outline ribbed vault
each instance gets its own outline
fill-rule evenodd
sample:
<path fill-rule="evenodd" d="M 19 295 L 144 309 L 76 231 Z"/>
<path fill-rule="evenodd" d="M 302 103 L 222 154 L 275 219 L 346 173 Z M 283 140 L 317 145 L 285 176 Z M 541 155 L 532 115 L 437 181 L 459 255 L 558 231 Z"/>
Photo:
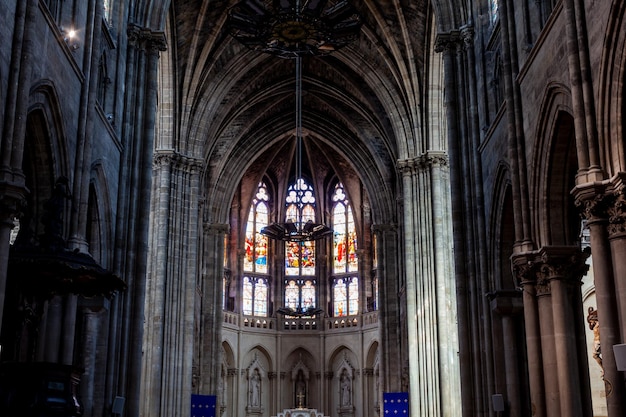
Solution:
<path fill-rule="evenodd" d="M 332 166 L 349 166 L 357 172 L 370 198 L 375 222 L 394 222 L 395 212 L 394 196 L 398 186 L 396 160 L 413 158 L 426 152 L 428 132 L 424 122 L 427 104 L 423 102 L 434 22 L 430 2 L 386 1 L 353 1 L 364 21 L 360 37 L 356 42 L 328 56 L 304 58 L 303 67 L 303 126 L 313 140 L 319 155 L 334 156 L 323 163 Z M 156 16 L 145 16 L 140 18 L 164 28 L 169 44 L 167 63 L 170 81 L 175 93 L 161 99 L 160 106 L 178 116 L 172 126 L 173 135 L 162 148 L 174 147 L 176 152 L 204 162 L 204 188 L 208 202 L 212 200 L 209 222 L 226 223 L 234 191 L 248 169 L 252 166 L 261 173 L 271 166 L 280 166 L 281 162 L 267 156 L 290 158 L 283 152 L 271 152 L 272 148 L 281 147 L 294 128 L 294 65 L 292 61 L 248 50 L 228 34 L 225 26 L 228 9 L 235 1 L 174 1 L 169 5 L 152 1 L 150 7 L 141 10 L 168 10 L 167 20 L 162 21 Z M 260 154 L 265 158 L 260 164 L 254 161 Z"/>

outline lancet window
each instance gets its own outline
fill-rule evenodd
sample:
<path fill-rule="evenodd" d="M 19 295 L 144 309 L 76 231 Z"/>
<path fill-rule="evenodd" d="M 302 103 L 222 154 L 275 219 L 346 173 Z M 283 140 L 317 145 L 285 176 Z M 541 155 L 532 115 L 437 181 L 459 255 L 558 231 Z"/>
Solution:
<path fill-rule="evenodd" d="M 260 182 L 251 203 L 245 233 L 245 247 L 243 263 L 243 269 L 244 273 L 242 285 L 243 286 L 242 309 L 244 315 L 268 316 L 268 258 L 268 238 L 260 233 L 263 227 L 267 226 L 269 218 L 269 196 L 265 182 Z"/>
<path fill-rule="evenodd" d="M 357 243 L 357 237 L 353 211 L 342 183 L 336 183 L 332 197 L 333 265 L 333 316 L 357 315 L 359 307 L 359 289 Z"/>
<path fill-rule="evenodd" d="M 269 197 L 266 184 L 262 182 L 259 184 L 251 205 L 246 226 L 245 239 L 245 251 L 243 263 L 243 270 L 247 272 L 266 274 L 268 270 L 267 256 L 268 238 L 260 233 L 262 228 L 268 225 L 269 217 L 269 210 L 268 205 L 269 201 Z"/>
<path fill-rule="evenodd" d="M 268 291 L 268 284 L 265 278 L 245 276 L 243 282 L 243 314 L 263 317 L 267 317 Z"/>
<path fill-rule="evenodd" d="M 304 241 L 300 242 L 288 241 L 285 244 L 285 306 L 297 311 L 303 311 L 317 306 L 317 296 L 315 275 L 316 267 L 316 249 L 314 241 Z M 285 221 L 296 223 L 316 222 L 315 206 L 316 201 L 313 187 L 300 177 L 297 184 L 295 182 L 288 187 L 287 195 L 285 201 Z"/>

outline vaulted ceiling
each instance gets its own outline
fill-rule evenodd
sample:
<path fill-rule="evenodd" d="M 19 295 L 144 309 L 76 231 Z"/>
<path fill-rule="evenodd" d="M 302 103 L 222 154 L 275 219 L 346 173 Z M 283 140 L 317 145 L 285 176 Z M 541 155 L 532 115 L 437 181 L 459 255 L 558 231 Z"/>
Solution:
<path fill-rule="evenodd" d="M 398 184 L 396 161 L 421 155 L 429 149 L 429 126 L 425 121 L 429 110 L 428 89 L 436 11 L 427 0 L 408 1 L 353 0 L 352 4 L 360 14 L 363 22 L 359 38 L 349 45 L 327 56 L 303 58 L 303 124 L 307 163 L 310 174 L 321 181 L 334 173 L 349 186 L 351 177 L 360 179 L 382 221 L 395 213 L 394 194 Z M 161 122 L 161 131 L 173 133 L 160 137 L 158 146 L 204 161 L 207 197 L 217 202 L 214 217 L 227 219 L 227 210 L 233 195 L 223 190 L 235 190 L 240 181 L 248 175 L 252 184 L 258 182 L 260 173 L 266 172 L 270 177 L 282 178 L 291 165 L 295 122 L 294 61 L 247 49 L 230 35 L 226 23 L 229 10 L 237 1 L 192 1 L 171 1 L 163 28 L 168 40 L 168 50 L 161 57 L 160 111 L 176 115 Z"/>

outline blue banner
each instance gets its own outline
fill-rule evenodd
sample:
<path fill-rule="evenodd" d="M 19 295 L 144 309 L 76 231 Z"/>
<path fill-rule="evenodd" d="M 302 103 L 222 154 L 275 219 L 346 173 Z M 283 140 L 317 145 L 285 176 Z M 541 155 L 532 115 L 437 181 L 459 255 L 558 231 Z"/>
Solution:
<path fill-rule="evenodd" d="M 409 402 L 408 393 L 404 392 L 396 392 L 394 393 L 383 393 L 383 404 L 384 416 L 409 416 Z"/>
<path fill-rule="evenodd" d="M 191 394 L 191 417 L 216 417 L 216 395 L 205 395 Z"/>

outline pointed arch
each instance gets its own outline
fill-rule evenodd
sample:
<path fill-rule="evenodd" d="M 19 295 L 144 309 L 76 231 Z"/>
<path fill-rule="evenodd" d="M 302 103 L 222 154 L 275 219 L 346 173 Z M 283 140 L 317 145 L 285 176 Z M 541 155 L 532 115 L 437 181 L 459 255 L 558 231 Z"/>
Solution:
<path fill-rule="evenodd" d="M 602 163 L 606 168 L 609 177 L 626 170 L 626 29 L 626 2 L 619 0 L 612 0 L 608 23 L 605 34 L 603 51 L 601 60 L 598 106 L 598 125 Z"/>
<path fill-rule="evenodd" d="M 532 208 L 535 228 L 534 239 L 538 247 L 549 245 L 577 245 L 579 227 L 578 212 L 575 208 L 573 198 L 570 193 L 574 187 L 578 167 L 574 134 L 574 122 L 569 89 L 561 84 L 553 83 L 548 86 L 542 102 L 536 133 L 536 144 L 533 154 L 533 166 L 537 168 L 530 174 L 533 185 L 535 206 Z"/>

